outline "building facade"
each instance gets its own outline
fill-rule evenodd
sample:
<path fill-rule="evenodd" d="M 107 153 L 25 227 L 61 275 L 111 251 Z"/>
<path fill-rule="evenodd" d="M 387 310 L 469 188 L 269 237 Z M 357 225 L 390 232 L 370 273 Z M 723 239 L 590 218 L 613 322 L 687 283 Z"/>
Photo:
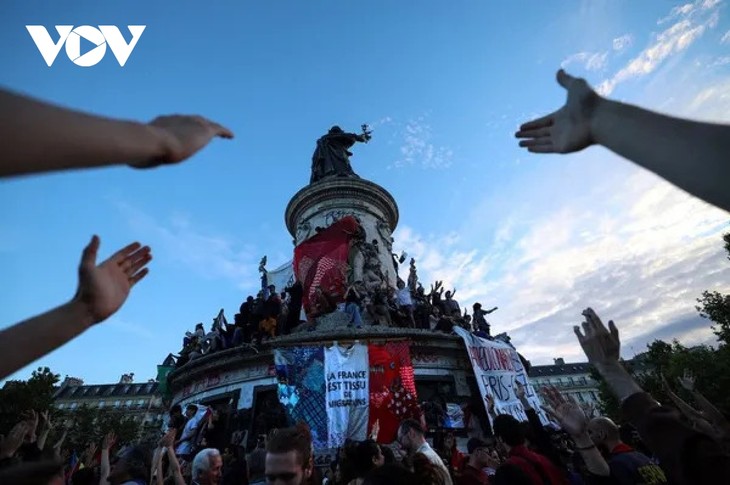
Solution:
<path fill-rule="evenodd" d="M 143 383 L 134 383 L 129 375 L 124 375 L 117 384 L 107 384 L 85 385 L 81 379 L 66 377 L 54 395 L 54 404 L 57 409 L 65 411 L 72 411 L 83 406 L 96 409 L 122 413 L 133 418 L 142 425 L 149 426 L 161 426 L 166 412 L 162 399 L 158 392 L 159 384 L 155 381 Z"/>
<path fill-rule="evenodd" d="M 584 408 L 598 407 L 600 403 L 598 384 L 590 375 L 590 365 L 586 362 L 580 362 L 566 363 L 563 358 L 556 358 L 553 365 L 546 365 L 532 366 L 529 372 L 529 378 L 531 383 L 537 391 L 549 386 L 555 387 L 564 395 L 571 397 Z"/>

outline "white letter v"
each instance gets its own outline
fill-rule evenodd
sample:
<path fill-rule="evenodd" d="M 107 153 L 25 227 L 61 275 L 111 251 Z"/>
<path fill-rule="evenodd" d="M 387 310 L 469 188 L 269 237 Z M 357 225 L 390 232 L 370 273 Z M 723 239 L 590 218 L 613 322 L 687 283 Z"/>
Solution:
<path fill-rule="evenodd" d="M 99 28 L 120 65 L 123 67 L 134 49 L 146 26 L 136 25 L 127 26 L 133 37 L 128 45 L 117 27 L 110 25 L 99 25 Z"/>
<path fill-rule="evenodd" d="M 56 25 L 55 28 L 59 35 L 59 39 L 58 43 L 54 43 L 45 27 L 40 25 L 27 25 L 26 28 L 30 34 L 45 61 L 49 67 L 53 64 L 60 50 L 73 28 L 73 25 Z"/>

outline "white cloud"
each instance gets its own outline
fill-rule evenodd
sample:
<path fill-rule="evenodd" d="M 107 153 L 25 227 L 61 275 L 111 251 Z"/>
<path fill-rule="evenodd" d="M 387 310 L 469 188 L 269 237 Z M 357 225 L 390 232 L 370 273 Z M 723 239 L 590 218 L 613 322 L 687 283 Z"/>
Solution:
<path fill-rule="evenodd" d="M 719 18 L 718 1 L 699 1 L 673 8 L 669 16 L 661 20 L 660 24 L 670 21 L 675 22 L 663 31 L 655 35 L 650 45 L 641 52 L 638 56 L 631 60 L 612 77 L 601 82 L 596 90 L 603 95 L 610 95 L 617 85 L 628 80 L 650 74 L 669 58 L 684 51 L 708 29 L 716 26 Z"/>
<path fill-rule="evenodd" d="M 612 45 L 614 51 L 620 52 L 627 48 L 631 46 L 633 42 L 633 36 L 630 34 L 626 34 L 624 35 L 613 39 Z"/>
<path fill-rule="evenodd" d="M 400 148 L 400 158 L 394 163 L 395 167 L 411 166 L 416 165 L 426 169 L 439 169 L 448 168 L 452 165 L 453 151 L 447 147 L 434 145 L 431 141 L 433 137 L 431 127 L 427 124 L 425 116 L 421 116 L 406 123 L 403 133 L 403 143 Z"/>
<path fill-rule="evenodd" d="M 721 38 L 720 42 L 722 43 L 720 44 L 730 44 L 730 30 L 728 30 Z"/>
<path fill-rule="evenodd" d="M 124 202 L 116 202 L 117 207 L 127 220 L 132 229 L 144 235 L 144 241 L 153 248 L 153 253 L 171 261 L 176 264 L 181 264 L 203 277 L 207 279 L 225 278 L 239 285 L 240 288 L 250 288 L 251 282 L 257 280 L 258 262 L 262 254 L 257 253 L 254 248 L 239 243 L 222 235 L 205 234 L 199 228 L 199 224 L 195 224 L 182 214 L 175 214 L 166 222 L 160 222 L 150 215 Z"/>
<path fill-rule="evenodd" d="M 590 305 L 619 324 L 625 342 L 641 351 L 645 343 L 663 329 L 677 322 L 699 320 L 694 309 L 694 299 L 705 289 L 722 285 L 729 288 L 730 266 L 725 259 L 720 234 L 727 229 L 728 215 L 691 197 L 649 174 L 637 171 L 628 181 L 606 180 L 590 191 L 584 187 L 580 196 L 567 198 L 537 220 L 519 223 L 509 215 L 498 225 L 493 241 L 474 249 L 465 232 L 457 243 L 438 237 L 424 237 L 408 227 L 399 228 L 396 237 L 397 246 L 416 258 L 420 278 L 425 287 L 435 280 L 443 280 L 447 288 L 456 287 L 463 309 L 478 301 L 487 306 L 498 305 L 501 309 L 491 318 L 495 332 L 509 331 L 520 351 L 535 362 L 549 362 L 552 357 L 582 358 L 571 329 L 580 320 L 581 310 Z M 672 335 L 685 338 L 687 343 L 707 340 L 710 330 L 707 321 L 672 329 Z M 608 187 L 615 192 L 612 197 L 604 197 Z"/>
<path fill-rule="evenodd" d="M 561 67 L 565 68 L 572 64 L 580 64 L 585 69 L 589 71 L 596 71 L 605 68 L 608 56 L 608 52 L 596 53 L 598 52 L 580 52 L 571 55 L 561 62 Z"/>

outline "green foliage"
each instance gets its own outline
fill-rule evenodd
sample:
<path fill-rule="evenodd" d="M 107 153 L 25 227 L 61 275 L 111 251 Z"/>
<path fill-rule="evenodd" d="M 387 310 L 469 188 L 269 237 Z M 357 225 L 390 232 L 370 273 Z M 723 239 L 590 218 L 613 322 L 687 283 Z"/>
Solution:
<path fill-rule="evenodd" d="M 110 431 L 114 431 L 117 436 L 117 445 L 124 445 L 138 440 L 141 429 L 141 425 L 132 418 L 117 410 L 111 409 L 98 409 L 84 405 L 73 410 L 64 412 L 63 418 L 69 431 L 65 445 L 70 449 L 83 450 L 91 443 L 100 444 L 104 436 Z"/>
<path fill-rule="evenodd" d="M 717 349 L 708 346 L 686 347 L 676 341 L 671 344 L 657 339 L 647 346 L 647 352 L 638 357 L 635 361 L 624 363 L 627 369 L 645 391 L 650 393 L 659 401 L 665 404 L 671 404 L 660 379 L 663 374 L 673 391 L 690 404 L 694 404 L 692 395 L 684 390 L 678 383 L 678 378 L 683 375 L 685 370 L 689 370 L 696 378 L 695 388 L 727 416 L 730 416 L 730 394 L 726 393 L 730 386 L 730 346 L 724 345 Z M 619 422 L 622 422 L 619 404 L 608 387 L 594 370 L 591 376 L 599 382 L 599 396 L 602 401 L 601 412 Z"/>
<path fill-rule="evenodd" d="M 19 420 L 19 416 L 23 411 L 33 409 L 37 411 L 44 411 L 52 408 L 53 398 L 55 387 L 61 377 L 57 374 L 53 374 L 48 367 L 38 367 L 27 381 L 17 380 L 7 382 L 0 391 L 0 434 L 6 434 Z"/>
<path fill-rule="evenodd" d="M 730 344 L 730 295 L 724 295 L 716 291 L 703 291 L 701 298 L 697 299 L 698 305 L 695 307 L 701 316 L 718 324 L 712 327 L 715 334 L 720 342 L 725 345 Z"/>
<path fill-rule="evenodd" d="M 701 297 L 696 301 L 700 304 L 695 307 L 702 317 L 710 320 L 717 324 L 717 326 L 713 326 L 713 330 L 722 345 L 726 345 L 730 344 L 730 295 L 726 295 L 716 291 L 704 291 Z M 730 261 L 730 233 L 723 234 L 724 247 Z"/>

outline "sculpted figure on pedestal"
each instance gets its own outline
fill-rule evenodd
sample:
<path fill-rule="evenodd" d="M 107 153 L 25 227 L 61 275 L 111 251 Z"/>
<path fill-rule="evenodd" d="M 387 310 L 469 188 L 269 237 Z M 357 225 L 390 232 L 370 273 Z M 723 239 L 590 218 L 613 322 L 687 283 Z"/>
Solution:
<path fill-rule="evenodd" d="M 371 133 L 368 129 L 367 125 L 362 125 L 362 134 L 345 133 L 339 126 L 333 126 L 328 133 L 317 140 L 317 145 L 312 157 L 312 165 L 310 183 L 314 183 L 328 177 L 358 177 L 352 169 L 349 158 L 353 154 L 348 150 L 357 142 L 367 143 L 371 137 Z"/>

